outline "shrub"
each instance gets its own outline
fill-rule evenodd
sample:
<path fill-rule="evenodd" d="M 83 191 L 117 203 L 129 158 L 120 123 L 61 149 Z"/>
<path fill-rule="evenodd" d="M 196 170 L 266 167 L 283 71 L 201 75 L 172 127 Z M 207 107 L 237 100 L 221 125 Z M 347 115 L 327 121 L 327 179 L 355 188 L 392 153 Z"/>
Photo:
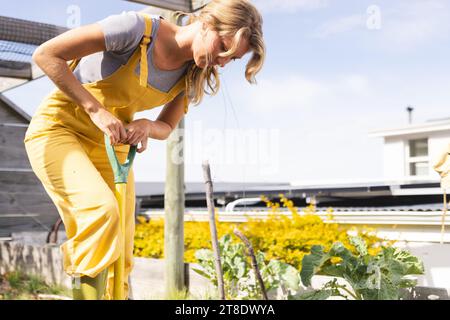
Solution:
<path fill-rule="evenodd" d="M 339 296 L 347 299 L 350 297 L 357 300 L 397 300 L 405 297 L 406 291 L 400 290 L 415 287 L 417 280 L 408 276 L 424 274 L 423 262 L 418 258 L 407 251 L 392 247 L 383 247 L 377 255 L 372 256 L 368 253 L 366 244 L 360 237 L 353 237 L 349 240 L 357 250 L 356 254 L 351 253 L 342 243 L 336 242 L 328 252 L 321 246 L 313 246 L 310 254 L 304 257 L 302 265 L 301 278 L 304 285 L 309 286 L 313 275 L 320 274 L 345 279 L 351 288 L 338 283 L 336 278 L 328 282 L 320 289 L 300 296 L 300 299 L 326 299 L 332 296 Z M 336 264 L 331 264 L 331 257 L 340 257 L 341 261 Z"/>
<path fill-rule="evenodd" d="M 350 237 L 350 242 L 356 249 L 358 253 L 354 254 L 340 242 L 335 242 L 329 251 L 324 251 L 323 246 L 313 245 L 311 253 L 303 257 L 301 273 L 292 266 L 274 259 L 267 261 L 263 252 L 255 251 L 255 257 L 260 270 L 261 278 L 268 293 L 276 294 L 278 299 L 323 300 L 333 297 L 340 297 L 345 299 L 368 300 L 395 300 L 406 298 L 407 293 L 405 289 L 409 289 L 415 286 L 417 282 L 411 275 L 424 274 L 424 269 L 422 261 L 407 251 L 392 247 L 384 247 L 375 257 L 369 254 L 365 242 L 359 237 Z M 242 243 L 231 244 L 231 235 L 226 235 L 219 240 L 219 244 L 223 274 L 224 287 L 227 299 L 261 299 L 262 289 L 256 279 L 254 271 L 246 254 Z M 218 281 L 215 266 L 215 260 L 212 250 L 206 249 L 201 249 L 196 252 L 196 257 L 199 261 L 200 269 L 193 270 L 210 280 L 217 289 Z M 325 284 L 318 290 L 307 290 L 314 275 L 325 275 L 334 278 Z M 340 262 L 332 263 L 333 257 L 338 257 Z M 338 282 L 338 278 L 345 280 L 347 284 Z"/>
<path fill-rule="evenodd" d="M 303 210 L 305 214 L 301 216 L 290 200 L 280 195 L 282 205 L 288 208 L 292 214 L 292 218 L 278 212 L 281 204 L 269 202 L 268 206 L 272 207 L 272 211 L 267 219 L 251 219 L 243 223 L 237 223 L 217 222 L 218 236 L 220 238 L 227 234 L 231 234 L 236 225 L 245 234 L 252 244 L 255 250 L 264 252 L 267 261 L 274 259 L 290 264 L 300 270 L 303 256 L 309 253 L 313 245 L 322 245 L 326 250 L 330 249 L 333 243 L 339 241 L 356 253 L 356 249 L 351 245 L 347 232 L 352 230 L 367 243 L 369 254 L 374 255 L 378 253 L 380 249 L 381 239 L 374 236 L 372 230 L 366 228 L 358 229 L 341 226 L 335 223 L 325 223 L 320 217 L 315 214 L 316 210 L 314 206 L 310 206 Z M 143 257 L 164 258 L 164 219 L 152 219 L 148 221 L 143 217 L 139 217 L 139 222 L 136 227 L 134 251 L 135 256 Z M 186 262 L 196 262 L 195 251 L 199 249 L 211 249 L 209 222 L 184 222 L 185 253 L 184 257 Z M 332 215 L 332 210 L 328 209 L 329 219 Z M 340 258 L 334 258 L 333 262 L 337 262 Z M 240 241 L 233 236 L 235 242 Z M 266 198 L 261 198 L 268 203 Z"/>
<path fill-rule="evenodd" d="M 219 239 L 219 248 L 223 273 L 224 288 L 227 299 L 262 299 L 262 290 L 257 280 L 249 258 L 245 255 L 245 249 L 243 243 L 232 243 L 231 239 L 231 235 L 226 235 Z M 267 294 L 276 294 L 277 289 L 281 289 L 283 299 L 288 298 L 291 291 L 297 292 L 301 285 L 300 274 L 294 267 L 274 259 L 266 262 L 264 252 L 258 251 L 255 256 Z M 210 280 L 213 285 L 218 288 L 218 281 L 215 266 L 215 258 L 212 250 L 208 249 L 201 249 L 196 251 L 195 255 L 199 262 L 200 268 L 193 268 L 196 272 Z"/>

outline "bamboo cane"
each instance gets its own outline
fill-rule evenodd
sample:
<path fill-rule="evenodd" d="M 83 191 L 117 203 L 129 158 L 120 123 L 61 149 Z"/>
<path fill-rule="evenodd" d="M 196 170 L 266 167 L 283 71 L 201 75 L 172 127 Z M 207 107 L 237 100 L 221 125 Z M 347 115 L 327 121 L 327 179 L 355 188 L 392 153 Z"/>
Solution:
<path fill-rule="evenodd" d="M 206 188 L 206 193 L 207 205 L 209 213 L 209 220 L 211 236 L 213 252 L 215 260 L 215 266 L 217 277 L 218 283 L 218 287 L 219 295 L 221 300 L 225 300 L 225 295 L 222 270 L 221 263 L 219 246 L 215 221 L 215 211 L 213 199 L 213 187 L 211 178 L 209 162 L 207 160 L 202 163 L 204 177 Z"/>
<path fill-rule="evenodd" d="M 241 232 L 238 228 L 235 228 L 233 232 L 237 236 L 242 240 L 247 248 L 248 255 L 249 255 L 252 261 L 252 266 L 254 270 L 255 274 L 256 277 L 259 283 L 262 293 L 263 298 L 264 300 L 268 300 L 268 298 L 265 286 L 261 276 L 260 272 L 254 252 L 253 248 L 250 242 L 247 237 L 243 234 Z"/>

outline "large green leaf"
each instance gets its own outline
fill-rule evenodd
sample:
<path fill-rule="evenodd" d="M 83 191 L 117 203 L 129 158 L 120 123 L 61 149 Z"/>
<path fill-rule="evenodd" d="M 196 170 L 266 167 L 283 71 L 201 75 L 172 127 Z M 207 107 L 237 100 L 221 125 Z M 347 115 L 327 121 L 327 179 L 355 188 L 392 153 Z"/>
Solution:
<path fill-rule="evenodd" d="M 281 275 L 283 282 L 283 284 L 285 287 L 295 291 L 300 289 L 300 278 L 297 269 L 290 265 L 286 264 L 284 264 L 283 271 Z"/>
<path fill-rule="evenodd" d="M 310 286 L 312 277 L 317 271 L 325 262 L 331 258 L 329 254 L 324 252 L 324 247 L 315 245 L 311 247 L 311 252 L 309 255 L 305 255 L 302 260 L 302 268 L 300 273 L 302 282 L 305 286 Z"/>
<path fill-rule="evenodd" d="M 393 256 L 396 260 L 401 262 L 405 264 L 406 266 L 406 270 L 404 274 L 406 275 L 413 274 L 424 274 L 424 269 L 423 262 L 419 260 L 419 258 L 415 256 L 413 256 L 410 252 L 403 250 L 397 249 L 396 251 L 395 249 Z"/>
<path fill-rule="evenodd" d="M 378 300 L 398 300 L 399 296 L 399 288 L 393 284 L 391 280 L 386 276 L 382 274 L 381 279 L 381 285 L 379 290 L 378 291 Z"/>
<path fill-rule="evenodd" d="M 339 277 L 343 277 L 345 272 L 345 268 L 344 264 L 338 263 L 340 264 L 336 264 L 324 265 L 321 270 L 321 273 L 328 276 Z"/>
<path fill-rule="evenodd" d="M 348 249 L 340 242 L 335 242 L 329 252 L 330 257 L 331 256 L 335 256 L 339 257 L 343 260 L 342 263 L 354 267 L 357 265 L 357 258 L 353 256 L 352 252 Z M 347 266 L 348 269 L 352 269 L 351 267 Z"/>

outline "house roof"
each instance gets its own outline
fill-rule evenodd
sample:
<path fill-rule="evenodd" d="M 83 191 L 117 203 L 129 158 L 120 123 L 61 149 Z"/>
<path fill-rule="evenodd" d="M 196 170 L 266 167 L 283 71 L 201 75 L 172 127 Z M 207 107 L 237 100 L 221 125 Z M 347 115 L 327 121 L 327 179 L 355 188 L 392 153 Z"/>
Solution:
<path fill-rule="evenodd" d="M 0 101 L 4 103 L 4 105 L 8 106 L 10 108 L 14 111 L 25 120 L 28 122 L 30 122 L 32 117 L 23 110 L 12 101 L 9 99 L 4 95 L 0 93 Z"/>
<path fill-rule="evenodd" d="M 247 191 L 255 190 L 253 189 L 259 190 L 262 188 L 270 190 L 280 188 L 289 188 L 289 183 L 272 183 L 250 182 L 245 183 L 237 182 L 215 182 L 213 188 L 213 192 L 225 193 L 249 190 Z M 165 189 L 165 182 L 136 182 L 136 196 L 164 195 Z M 186 194 L 204 194 L 205 190 L 205 182 L 186 182 L 185 185 L 186 186 L 185 191 Z"/>
<path fill-rule="evenodd" d="M 158 7 L 164 9 L 178 11 L 176 10 L 187 12 L 192 12 L 196 11 L 200 9 L 210 1 L 208 0 L 128 0 L 126 1 L 144 4 L 151 6 Z"/>
<path fill-rule="evenodd" d="M 39 45 L 52 38 L 68 30 L 68 28 L 10 17 L 0 16 L 0 92 L 19 86 L 44 75 L 44 73 L 32 62 L 32 54 Z"/>
<path fill-rule="evenodd" d="M 262 194 L 271 199 L 278 198 L 280 194 L 284 194 L 287 198 L 303 202 L 314 201 L 318 203 L 336 206 L 385 206 L 390 205 L 394 206 L 415 204 L 436 203 L 441 202 L 443 191 L 439 186 L 439 180 L 419 182 L 401 182 L 365 184 L 298 186 L 282 183 L 278 184 L 250 183 L 214 183 L 213 191 L 215 199 L 222 204 L 238 199 L 259 198 Z M 164 203 L 164 182 L 145 183 L 136 181 L 136 195 L 141 207 L 161 207 Z M 185 198 L 187 206 L 203 205 L 206 200 L 204 183 L 197 182 L 193 183 L 186 183 Z"/>
<path fill-rule="evenodd" d="M 434 132 L 447 131 L 450 133 L 450 119 L 443 119 L 441 120 L 436 120 L 423 123 L 419 124 L 414 124 L 396 128 L 376 130 L 369 133 L 369 137 L 386 137 L 405 136 L 417 134 L 428 133 Z"/>

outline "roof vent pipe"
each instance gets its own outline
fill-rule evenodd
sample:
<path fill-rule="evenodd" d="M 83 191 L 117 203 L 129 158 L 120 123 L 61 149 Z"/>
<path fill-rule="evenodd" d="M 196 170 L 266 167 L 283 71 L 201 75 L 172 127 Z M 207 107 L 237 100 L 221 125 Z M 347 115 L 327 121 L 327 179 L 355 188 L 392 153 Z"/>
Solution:
<path fill-rule="evenodd" d="M 408 123 L 411 124 L 412 124 L 412 113 L 414 109 L 413 107 L 409 105 L 407 108 L 408 116 Z"/>

